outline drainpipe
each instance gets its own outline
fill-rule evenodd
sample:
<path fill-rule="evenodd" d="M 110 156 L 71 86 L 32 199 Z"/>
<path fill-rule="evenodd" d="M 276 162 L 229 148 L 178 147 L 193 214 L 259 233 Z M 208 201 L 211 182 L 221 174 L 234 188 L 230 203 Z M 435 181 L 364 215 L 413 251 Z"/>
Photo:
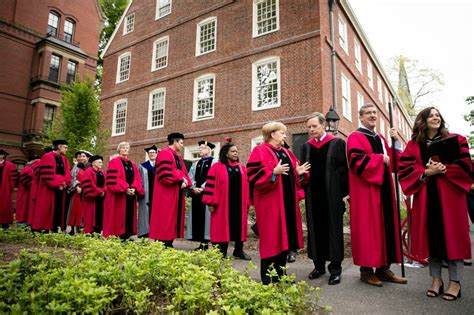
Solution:
<path fill-rule="evenodd" d="M 331 55 L 332 77 L 332 102 L 331 109 L 337 112 L 337 101 L 336 78 L 336 52 L 334 36 L 334 7 L 336 3 L 337 0 L 329 0 L 328 2 L 329 6 L 330 30 L 331 50 Z"/>

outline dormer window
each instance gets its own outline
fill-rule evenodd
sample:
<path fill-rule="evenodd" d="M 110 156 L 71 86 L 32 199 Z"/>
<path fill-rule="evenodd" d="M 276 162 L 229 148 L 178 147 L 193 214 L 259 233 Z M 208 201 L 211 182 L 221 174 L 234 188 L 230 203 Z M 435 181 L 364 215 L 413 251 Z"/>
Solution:
<path fill-rule="evenodd" d="M 54 12 L 50 12 L 48 18 L 48 32 L 47 30 L 48 35 L 55 37 L 57 37 L 58 33 L 59 17 L 59 15 L 58 14 Z"/>
<path fill-rule="evenodd" d="M 64 41 L 69 42 L 67 43 L 72 43 L 73 41 L 74 28 L 75 24 L 72 20 L 68 19 L 66 19 L 64 25 Z"/>

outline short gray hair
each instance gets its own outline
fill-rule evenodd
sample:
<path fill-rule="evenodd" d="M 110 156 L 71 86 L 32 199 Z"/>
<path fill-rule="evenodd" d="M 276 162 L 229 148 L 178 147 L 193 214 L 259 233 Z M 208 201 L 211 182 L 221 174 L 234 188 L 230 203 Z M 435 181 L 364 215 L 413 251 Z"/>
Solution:
<path fill-rule="evenodd" d="M 359 110 L 359 117 L 363 115 L 364 114 L 366 109 L 370 107 L 376 107 L 375 105 L 371 103 L 367 103 L 367 104 L 362 105 L 360 109 Z"/>
<path fill-rule="evenodd" d="M 317 118 L 320 124 L 325 124 L 326 120 L 325 116 L 321 113 L 319 112 L 315 112 L 307 116 L 306 122 L 312 119 Z"/>
<path fill-rule="evenodd" d="M 120 142 L 117 147 L 116 151 L 119 152 L 120 152 L 120 148 L 124 146 L 128 146 L 130 149 L 130 143 L 128 142 Z"/>

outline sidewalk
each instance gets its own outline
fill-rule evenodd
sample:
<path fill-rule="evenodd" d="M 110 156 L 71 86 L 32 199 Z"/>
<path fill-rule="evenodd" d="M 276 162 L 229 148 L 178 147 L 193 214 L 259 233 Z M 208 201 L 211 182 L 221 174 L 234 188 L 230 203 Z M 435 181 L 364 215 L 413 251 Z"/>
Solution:
<path fill-rule="evenodd" d="M 442 300 L 441 296 L 434 298 L 428 298 L 425 294 L 431 283 L 428 268 L 414 268 L 406 266 L 405 271 L 408 281 L 408 285 L 386 283 L 380 288 L 367 285 L 359 280 L 359 267 L 352 264 L 352 260 L 347 259 L 343 262 L 342 283 L 331 287 L 327 283 L 329 275 L 327 274 L 316 280 L 310 280 L 306 277 L 313 269 L 312 261 L 305 256 L 298 254 L 296 263 L 288 264 L 288 272 L 296 274 L 297 281 L 306 281 L 312 286 L 321 288 L 319 306 L 331 306 L 334 314 L 447 314 L 451 315 L 458 314 L 474 314 L 474 266 L 465 266 L 462 284 L 462 297 L 456 301 L 450 302 Z M 260 263 L 257 252 L 247 252 L 251 255 L 253 263 L 259 267 L 249 272 L 252 277 L 259 280 L 259 268 Z M 233 264 L 236 269 L 243 270 L 248 266 L 248 262 L 234 259 Z M 401 275 L 400 266 L 392 265 L 392 269 L 397 275 Z M 447 269 L 443 269 L 443 278 L 446 286 L 448 282 Z M 474 227 L 471 226 L 470 235 L 474 242 Z M 472 251 L 474 254 L 474 243 L 471 242 Z"/>

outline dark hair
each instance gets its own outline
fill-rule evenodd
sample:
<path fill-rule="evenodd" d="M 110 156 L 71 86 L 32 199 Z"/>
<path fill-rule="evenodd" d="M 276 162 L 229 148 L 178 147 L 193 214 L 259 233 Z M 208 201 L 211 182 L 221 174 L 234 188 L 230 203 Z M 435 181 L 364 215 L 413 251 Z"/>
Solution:
<path fill-rule="evenodd" d="M 235 146 L 233 143 L 225 143 L 220 150 L 219 155 L 219 161 L 224 164 L 228 164 L 228 159 L 227 155 L 231 148 Z"/>
<path fill-rule="evenodd" d="M 432 109 L 436 110 L 440 114 L 441 123 L 438 132 L 442 138 L 448 137 L 449 132 L 445 125 L 445 121 L 440 112 L 436 107 L 430 106 L 420 111 L 416 117 L 414 122 L 413 133 L 411 139 L 419 143 L 424 143 L 428 136 L 428 132 L 427 119 L 429 118 Z"/>

